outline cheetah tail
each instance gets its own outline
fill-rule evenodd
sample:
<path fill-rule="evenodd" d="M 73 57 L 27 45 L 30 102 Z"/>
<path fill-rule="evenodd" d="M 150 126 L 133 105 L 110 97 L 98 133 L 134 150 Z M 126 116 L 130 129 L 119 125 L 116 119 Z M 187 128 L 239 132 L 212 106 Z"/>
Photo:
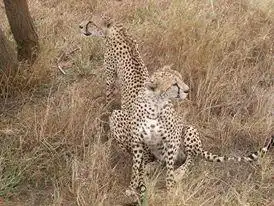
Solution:
<path fill-rule="evenodd" d="M 247 156 L 241 157 L 233 157 L 219 156 L 211 153 L 202 149 L 200 151 L 200 155 L 206 160 L 212 162 L 220 162 L 229 161 L 233 161 L 242 162 L 240 161 L 251 162 L 256 161 L 261 157 L 265 155 L 270 149 L 272 147 L 274 147 L 274 135 L 272 135 L 271 139 L 266 143 L 264 147 L 260 148 L 258 151 L 254 152 Z"/>
<path fill-rule="evenodd" d="M 259 150 L 252 153 L 246 157 L 244 157 L 248 160 L 246 161 L 255 161 L 259 159 L 259 158 L 263 156 L 269 151 L 271 147 L 274 147 L 274 135 L 272 135 L 271 139 L 265 143 L 267 144 L 263 145 L 265 146 L 259 149 Z"/>

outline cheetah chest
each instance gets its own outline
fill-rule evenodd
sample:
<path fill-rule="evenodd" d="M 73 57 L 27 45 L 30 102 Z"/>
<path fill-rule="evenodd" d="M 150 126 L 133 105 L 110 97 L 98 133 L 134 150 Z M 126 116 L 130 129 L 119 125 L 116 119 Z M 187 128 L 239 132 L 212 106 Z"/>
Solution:
<path fill-rule="evenodd" d="M 156 119 L 145 119 L 144 123 L 142 125 L 142 133 L 144 138 L 144 142 L 148 145 L 156 145 L 162 142 L 161 134 L 160 125 L 158 120 Z"/>
<path fill-rule="evenodd" d="M 149 147 L 151 151 L 157 158 L 161 159 L 161 153 L 160 149 L 163 143 L 162 136 L 161 125 L 158 119 L 149 119 L 147 118 L 141 126 L 141 131 L 143 138 L 144 143 Z"/>

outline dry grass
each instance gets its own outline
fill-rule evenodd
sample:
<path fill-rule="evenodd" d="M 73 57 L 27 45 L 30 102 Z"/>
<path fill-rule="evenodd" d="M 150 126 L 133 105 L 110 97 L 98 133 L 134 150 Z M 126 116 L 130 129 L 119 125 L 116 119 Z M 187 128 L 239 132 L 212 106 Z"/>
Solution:
<path fill-rule="evenodd" d="M 62 0 L 31 0 L 29 5 L 40 38 L 41 50 L 40 56 L 32 67 L 22 66 L 15 77 L 1 76 L 0 141 L 0 197 L 4 200 L 6 205 L 117 205 L 126 201 L 122 193 L 129 182 L 130 172 L 130 158 L 120 152 L 111 141 L 101 141 L 105 135 L 101 115 L 107 113 L 104 103 L 104 79 L 102 67 L 103 44 L 99 39 L 83 38 L 78 32 L 78 23 L 84 18 L 89 17 L 94 10 L 110 14 L 124 23 L 134 37 L 138 40 L 144 60 L 151 72 L 159 66 L 172 63 L 180 71 L 191 88 L 190 100 L 178 105 L 179 110 L 188 122 L 196 126 L 202 133 L 205 147 L 218 153 L 237 154 L 244 154 L 261 146 L 266 138 L 274 131 L 273 119 L 274 103 L 274 59 L 273 55 L 274 43 L 274 0 L 218 1 L 179 0 L 106 1 L 86 0 L 82 1 Z M 161 187 L 163 176 L 156 172 L 149 182 L 148 203 L 154 205 L 274 205 L 274 181 L 273 152 L 258 165 L 242 164 L 214 164 L 201 161 L 192 168 L 186 179 L 167 196 Z M 1 4 L 0 18 L 5 20 L 2 25 L 8 37 L 12 38 Z M 57 62 L 64 68 L 65 76 L 58 69 Z"/>

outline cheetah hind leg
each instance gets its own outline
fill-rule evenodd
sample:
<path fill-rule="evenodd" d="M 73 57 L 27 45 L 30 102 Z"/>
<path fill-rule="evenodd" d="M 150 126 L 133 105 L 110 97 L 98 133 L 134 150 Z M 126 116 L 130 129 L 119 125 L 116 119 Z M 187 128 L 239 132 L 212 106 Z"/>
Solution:
<path fill-rule="evenodd" d="M 175 181 L 178 182 L 182 180 L 191 165 L 192 165 L 193 159 L 198 153 L 197 149 L 201 147 L 201 142 L 199 138 L 199 135 L 197 131 L 194 127 L 181 125 L 180 129 L 182 129 L 182 144 L 180 148 L 180 152 L 182 152 L 183 147 L 184 148 L 186 156 L 185 162 L 175 170 L 174 174 L 175 176 Z"/>
<path fill-rule="evenodd" d="M 183 178 L 191 165 L 193 160 L 192 154 L 189 151 L 186 156 L 186 160 L 185 160 L 184 164 L 177 168 L 174 173 L 174 178 L 176 182 L 180 182 Z"/>

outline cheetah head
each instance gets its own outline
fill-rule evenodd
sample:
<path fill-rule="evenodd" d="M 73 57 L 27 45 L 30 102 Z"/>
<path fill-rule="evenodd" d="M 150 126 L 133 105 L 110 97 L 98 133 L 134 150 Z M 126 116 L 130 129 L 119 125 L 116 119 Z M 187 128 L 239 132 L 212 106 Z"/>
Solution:
<path fill-rule="evenodd" d="M 106 16 L 102 16 L 94 15 L 92 18 L 92 20 L 86 20 L 81 22 L 79 26 L 81 33 L 86 36 L 92 36 L 105 37 L 110 29 L 111 29 L 114 23 L 113 23 L 112 19 Z"/>
<path fill-rule="evenodd" d="M 182 100 L 186 98 L 188 94 L 189 90 L 189 87 L 183 81 L 183 79 L 180 73 L 172 69 L 171 70 L 171 66 L 164 66 L 164 67 L 156 71 L 152 76 L 149 81 L 145 83 L 146 88 L 152 91 L 157 95 L 158 95 L 163 98 L 168 99 L 178 99 Z"/>

